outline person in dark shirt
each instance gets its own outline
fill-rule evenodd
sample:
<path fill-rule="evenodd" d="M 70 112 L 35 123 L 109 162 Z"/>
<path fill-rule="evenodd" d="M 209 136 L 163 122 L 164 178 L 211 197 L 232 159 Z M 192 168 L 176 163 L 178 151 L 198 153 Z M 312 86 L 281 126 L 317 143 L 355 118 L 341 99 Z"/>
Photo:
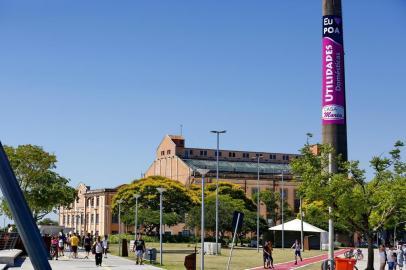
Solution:
<path fill-rule="evenodd" d="M 264 267 L 265 269 L 269 268 L 270 261 L 271 257 L 271 255 L 269 251 L 270 250 L 269 247 L 270 242 L 266 241 L 265 242 L 263 246 L 263 257 Z"/>
<path fill-rule="evenodd" d="M 133 251 L 134 253 L 135 251 L 136 260 L 136 264 L 138 264 L 142 265 L 143 263 L 143 255 L 146 249 L 144 240 L 142 240 L 142 238 L 141 234 L 138 234 L 138 237 L 134 244 Z"/>
<path fill-rule="evenodd" d="M 89 257 L 92 245 L 92 239 L 90 233 L 88 233 L 84 238 L 84 247 L 86 254 L 87 255 L 83 258 L 87 258 L 88 259 Z"/>

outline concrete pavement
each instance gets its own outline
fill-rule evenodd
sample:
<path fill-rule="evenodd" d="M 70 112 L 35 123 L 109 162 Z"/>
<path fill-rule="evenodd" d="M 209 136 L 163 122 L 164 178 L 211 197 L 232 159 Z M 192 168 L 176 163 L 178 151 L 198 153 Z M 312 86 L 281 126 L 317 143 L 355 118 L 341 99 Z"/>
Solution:
<path fill-rule="evenodd" d="M 114 269 L 127 270 L 132 270 L 136 269 L 143 270 L 160 270 L 163 268 L 160 268 L 148 265 L 136 265 L 134 261 L 124 258 L 108 254 L 108 258 L 103 258 L 102 267 L 96 267 L 95 262 L 94 255 L 90 255 L 89 259 L 84 259 L 84 252 L 79 252 L 77 259 L 71 258 L 67 256 L 61 257 L 57 260 L 50 261 L 51 266 L 53 270 L 60 270 L 83 269 L 105 269 L 110 270 Z M 19 267 L 12 267 L 8 269 L 15 269 L 32 270 L 34 269 L 28 257 L 24 260 L 21 259 Z"/>

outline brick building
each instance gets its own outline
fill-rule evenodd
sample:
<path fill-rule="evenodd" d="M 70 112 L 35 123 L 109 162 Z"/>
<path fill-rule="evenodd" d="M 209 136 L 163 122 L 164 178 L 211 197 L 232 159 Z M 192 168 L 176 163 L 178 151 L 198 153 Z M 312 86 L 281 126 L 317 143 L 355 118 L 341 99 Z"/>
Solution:
<path fill-rule="evenodd" d="M 250 197 L 257 192 L 257 155 L 261 156 L 259 165 L 260 177 L 260 182 L 259 186 L 260 190 L 269 190 L 281 192 L 282 186 L 282 172 L 284 183 L 284 192 L 286 200 L 295 212 L 299 212 L 299 205 L 300 201 L 296 194 L 297 187 L 297 183 L 292 181 L 292 177 L 289 164 L 291 160 L 300 156 L 295 154 L 268 152 L 260 152 L 227 150 L 219 150 L 219 181 L 230 182 L 240 185 L 248 196 Z M 185 147 L 185 140 L 182 136 L 172 135 L 168 135 L 163 138 L 156 151 L 156 155 L 155 159 L 145 174 L 146 177 L 156 175 L 162 176 L 179 181 L 187 186 L 187 185 L 200 183 L 201 178 L 196 169 L 209 169 L 207 176 L 207 182 L 216 182 L 216 149 L 194 148 Z M 261 214 L 265 216 L 265 208 L 262 204 L 261 209 Z"/>

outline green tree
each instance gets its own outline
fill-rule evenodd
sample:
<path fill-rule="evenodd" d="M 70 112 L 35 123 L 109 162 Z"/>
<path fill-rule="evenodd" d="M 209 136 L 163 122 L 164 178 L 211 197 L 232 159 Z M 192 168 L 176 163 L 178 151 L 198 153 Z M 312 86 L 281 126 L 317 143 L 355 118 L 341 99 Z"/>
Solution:
<path fill-rule="evenodd" d="M 361 232 L 368 242 L 368 260 L 367 269 L 372 270 L 374 257 L 373 242 L 375 232 L 381 229 L 391 220 L 397 218 L 404 207 L 404 202 L 406 198 L 406 165 L 401 160 L 400 151 L 403 143 L 397 142 L 389 158 L 381 157 L 373 157 L 370 163 L 375 175 L 370 181 L 366 181 L 364 170 L 360 170 L 358 161 L 343 162 L 337 156 L 338 173 L 331 173 L 327 171 L 329 159 L 329 154 L 333 154 L 332 147 L 325 145 L 320 145 L 320 154 L 316 155 L 311 151 L 310 146 L 306 145 L 302 150 L 302 156 L 291 163 L 294 173 L 299 176 L 301 180 L 300 191 L 309 202 L 320 201 L 333 208 L 333 219 L 346 226 L 349 230 Z"/>
<path fill-rule="evenodd" d="M 242 239 L 248 232 L 256 231 L 256 212 L 246 208 L 245 200 L 241 198 L 237 199 L 227 194 L 228 195 L 219 195 L 219 233 L 220 239 L 223 239 L 227 232 L 232 232 L 232 220 L 234 211 L 239 211 L 244 213 L 244 218 L 242 231 L 238 238 Z M 205 229 L 212 232 L 215 232 L 216 226 L 215 222 L 216 208 L 216 199 L 215 192 L 210 192 L 205 199 Z M 201 224 L 201 206 L 194 206 L 189 212 L 186 219 L 186 225 L 190 228 L 200 228 Z M 260 220 L 260 224 L 261 232 L 266 226 L 266 222 L 262 217 Z"/>
<path fill-rule="evenodd" d="M 113 198 L 113 208 L 114 212 L 118 213 L 118 200 L 122 200 L 121 209 L 121 219 L 127 224 L 135 224 L 134 214 L 136 201 L 134 197 L 135 194 L 139 194 L 142 196 L 138 199 L 139 205 L 139 223 L 144 226 L 148 234 L 150 234 L 159 227 L 159 207 L 160 195 L 156 188 L 161 187 L 166 188 L 166 192 L 163 193 L 163 200 L 164 210 L 163 220 L 165 224 L 171 226 L 184 221 L 184 215 L 193 207 L 200 202 L 195 192 L 186 188 L 182 183 L 160 176 L 153 176 L 137 180 L 120 188 L 117 193 Z"/>
<path fill-rule="evenodd" d="M 232 220 L 234 211 L 239 211 L 243 212 L 246 211 L 245 205 L 243 200 L 238 199 L 234 199 L 229 195 L 219 195 L 218 199 L 219 201 L 219 206 L 218 210 L 219 216 L 219 223 L 218 225 L 220 238 L 223 238 L 224 234 L 228 232 L 232 231 Z M 215 220 L 216 210 L 216 197 L 214 193 L 212 193 L 205 198 L 205 228 L 213 232 L 216 228 Z M 201 206 L 196 206 L 189 211 L 186 221 L 187 226 L 191 228 L 200 227 L 201 217 Z"/>
<path fill-rule="evenodd" d="M 10 146 L 5 146 L 5 150 L 16 177 L 27 202 L 32 212 L 35 221 L 38 221 L 48 214 L 52 212 L 56 213 L 56 209 L 61 206 L 68 207 L 76 199 L 76 190 L 68 185 L 69 180 L 61 176 L 54 171 L 56 167 L 57 159 L 55 155 L 44 151 L 42 147 L 31 145 L 21 145 L 15 148 Z M 1 198 L 1 209 L 8 217 L 13 218 L 5 198 Z"/>
<path fill-rule="evenodd" d="M 282 216 L 280 204 L 281 204 L 281 195 L 279 192 L 275 192 L 268 190 L 264 190 L 259 193 L 260 199 L 261 202 L 266 206 L 267 218 L 269 218 L 273 220 L 273 222 L 280 221 L 281 221 L 281 214 Z M 285 198 L 284 202 L 284 220 L 285 222 L 291 220 L 295 218 L 295 215 L 293 210 Z M 257 203 L 257 194 L 256 192 L 253 196 L 252 200 Z"/>
<path fill-rule="evenodd" d="M 45 218 L 41 220 L 36 224 L 41 225 L 50 225 L 57 226 L 59 225 L 58 221 L 53 220 L 49 218 Z"/>
<path fill-rule="evenodd" d="M 221 195 L 228 195 L 232 198 L 235 199 L 239 199 L 243 201 L 244 203 L 245 208 L 254 211 L 256 210 L 256 205 L 251 198 L 248 198 L 245 193 L 243 189 L 239 185 L 227 182 L 220 182 L 218 183 L 219 189 L 218 194 Z M 210 183 L 205 186 L 206 190 L 208 194 L 213 193 L 215 193 L 216 188 L 216 184 L 214 183 Z M 201 191 L 198 192 L 201 194 Z"/>

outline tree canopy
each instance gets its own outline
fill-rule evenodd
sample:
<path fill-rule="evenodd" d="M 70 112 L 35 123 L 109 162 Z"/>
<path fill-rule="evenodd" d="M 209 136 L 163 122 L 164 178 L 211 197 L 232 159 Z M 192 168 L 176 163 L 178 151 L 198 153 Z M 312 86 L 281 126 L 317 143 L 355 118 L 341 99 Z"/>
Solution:
<path fill-rule="evenodd" d="M 233 183 L 219 182 L 219 228 L 220 238 L 223 238 L 226 232 L 232 232 L 232 220 L 234 211 L 239 211 L 244 213 L 244 218 L 241 236 L 248 232 L 256 231 L 256 206 L 252 200 L 246 196 L 241 187 Z M 205 186 L 205 227 L 208 231 L 215 232 L 215 214 L 216 198 L 215 194 L 216 186 L 215 184 L 209 184 Z M 191 228 L 200 227 L 201 217 L 201 206 L 199 205 L 192 208 L 187 215 L 186 222 L 187 226 Z M 266 227 L 266 221 L 261 217 L 260 222 L 261 230 Z M 199 192 L 201 196 L 201 189 Z"/>
<path fill-rule="evenodd" d="M 67 207 L 76 199 L 76 190 L 68 185 L 69 179 L 63 177 L 54 171 L 56 167 L 57 160 L 56 156 L 45 151 L 42 147 L 33 145 L 21 145 L 15 148 L 10 146 L 5 146 L 4 148 L 21 189 L 32 212 L 35 221 L 41 220 L 45 216 L 51 212 L 55 212 L 58 207 L 63 206 Z M 1 209 L 8 217 L 12 218 L 12 215 L 4 196 L 1 200 Z"/>
<path fill-rule="evenodd" d="M 51 225 L 55 226 L 59 225 L 59 222 L 51 219 L 49 218 L 45 218 L 41 220 L 36 224 L 41 225 Z"/>
<path fill-rule="evenodd" d="M 320 152 L 316 155 L 312 152 L 310 146 L 306 145 L 302 150 L 302 156 L 291 163 L 294 173 L 299 176 L 301 180 L 300 191 L 309 203 L 319 202 L 325 213 L 327 213 L 327 206 L 331 206 L 333 210 L 333 218 L 349 230 L 361 232 L 368 242 L 369 246 L 368 255 L 368 269 L 373 269 L 373 256 L 372 243 L 375 232 L 397 219 L 405 208 L 406 192 L 406 165 L 401 159 L 401 152 L 402 142 L 396 142 L 394 149 L 389 153 L 389 157 L 373 157 L 370 162 L 374 175 L 372 179 L 367 181 L 365 175 L 365 171 L 359 168 L 359 161 L 342 162 L 339 156 L 334 157 L 338 164 L 338 173 L 329 173 L 327 169 L 329 164 L 329 154 L 334 155 L 332 147 L 325 145 L 319 145 Z"/>
<path fill-rule="evenodd" d="M 184 220 L 184 216 L 191 208 L 199 203 L 199 199 L 195 191 L 188 189 L 180 182 L 159 176 L 152 176 L 142 179 L 136 180 L 129 184 L 121 187 L 113 198 L 113 208 L 116 213 L 118 212 L 118 201 L 122 199 L 121 210 L 121 220 L 127 224 L 135 224 L 134 214 L 136 202 L 134 195 L 137 194 L 141 195 L 138 200 L 139 204 L 139 224 L 143 224 L 148 234 L 150 234 L 159 227 L 159 199 L 160 195 L 157 189 L 159 187 L 167 188 L 163 195 L 163 220 L 166 225 L 174 225 Z"/>

